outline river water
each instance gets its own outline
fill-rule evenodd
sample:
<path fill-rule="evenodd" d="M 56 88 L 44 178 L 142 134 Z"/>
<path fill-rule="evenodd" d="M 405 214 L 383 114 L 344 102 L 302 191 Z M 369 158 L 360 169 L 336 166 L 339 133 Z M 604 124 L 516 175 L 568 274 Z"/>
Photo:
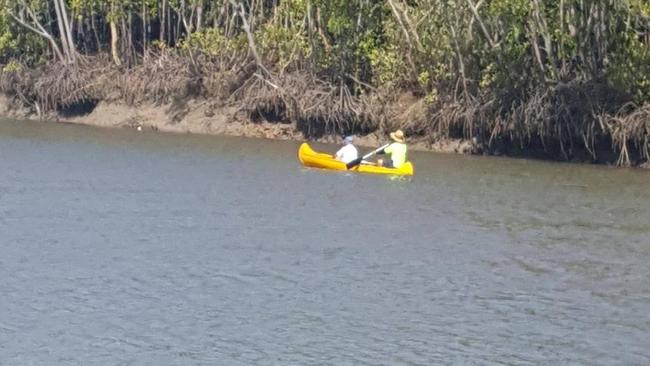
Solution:
<path fill-rule="evenodd" d="M 298 143 L 221 137 L 173 135 L 31 122 L 1 121 L 0 128 L 0 365 L 13 365 L 641 365 L 650 365 L 650 171 L 508 159 L 412 153 L 417 175 L 412 180 L 306 169 L 296 159 Z"/>

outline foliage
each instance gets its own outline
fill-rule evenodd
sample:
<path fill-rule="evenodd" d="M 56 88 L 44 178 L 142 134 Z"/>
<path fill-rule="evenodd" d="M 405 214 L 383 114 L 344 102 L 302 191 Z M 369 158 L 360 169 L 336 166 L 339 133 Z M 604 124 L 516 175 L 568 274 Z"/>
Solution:
<path fill-rule="evenodd" d="M 310 53 L 307 37 L 301 29 L 289 28 L 273 24 L 263 25 L 260 30 L 256 32 L 257 45 L 260 47 L 260 51 L 265 54 L 268 61 L 283 68 L 291 64 L 296 63 L 309 57 Z"/>
<path fill-rule="evenodd" d="M 197 50 L 211 56 L 220 56 L 229 55 L 240 51 L 246 47 L 245 39 L 241 37 L 235 38 L 227 38 L 223 33 L 223 31 L 217 28 L 208 28 L 198 32 L 191 33 L 186 39 L 181 41 L 178 46 L 180 49 L 189 50 Z M 164 48 L 164 43 L 158 41 L 157 46 Z"/>

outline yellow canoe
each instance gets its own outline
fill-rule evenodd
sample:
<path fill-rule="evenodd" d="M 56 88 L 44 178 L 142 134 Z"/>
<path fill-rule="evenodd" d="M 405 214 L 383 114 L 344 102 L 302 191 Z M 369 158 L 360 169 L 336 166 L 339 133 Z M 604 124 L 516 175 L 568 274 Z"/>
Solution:
<path fill-rule="evenodd" d="M 306 166 L 325 169 L 347 171 L 346 164 L 333 158 L 333 156 L 329 154 L 316 152 L 306 143 L 302 143 L 299 149 L 298 156 L 301 163 Z M 357 172 L 379 174 L 406 175 L 414 175 L 414 170 L 413 166 L 410 162 L 406 162 L 399 168 L 393 168 L 379 167 L 375 165 L 367 164 L 359 164 L 348 171 Z"/>

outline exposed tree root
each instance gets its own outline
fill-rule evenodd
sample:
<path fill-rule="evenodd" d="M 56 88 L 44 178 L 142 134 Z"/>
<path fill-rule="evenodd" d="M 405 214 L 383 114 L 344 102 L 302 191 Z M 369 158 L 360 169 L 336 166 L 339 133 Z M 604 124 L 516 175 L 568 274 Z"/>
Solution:
<path fill-rule="evenodd" d="M 379 119 L 376 111 L 380 104 L 370 97 L 354 97 L 347 86 L 338 86 L 322 81 L 307 73 L 292 73 L 279 76 L 270 81 L 257 73 L 243 84 L 233 95 L 233 100 L 240 104 L 241 109 L 247 112 L 252 120 L 282 121 L 293 123 L 306 137 L 319 137 L 325 134 L 360 133 L 366 133 L 377 128 Z"/>

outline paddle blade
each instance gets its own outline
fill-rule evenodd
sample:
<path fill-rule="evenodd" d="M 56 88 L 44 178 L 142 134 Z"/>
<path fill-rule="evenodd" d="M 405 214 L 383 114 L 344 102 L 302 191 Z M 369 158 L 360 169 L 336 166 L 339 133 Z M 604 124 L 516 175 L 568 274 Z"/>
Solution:
<path fill-rule="evenodd" d="M 364 157 L 360 157 L 346 164 L 346 167 L 348 170 L 358 165 L 362 162 L 363 158 Z"/>

